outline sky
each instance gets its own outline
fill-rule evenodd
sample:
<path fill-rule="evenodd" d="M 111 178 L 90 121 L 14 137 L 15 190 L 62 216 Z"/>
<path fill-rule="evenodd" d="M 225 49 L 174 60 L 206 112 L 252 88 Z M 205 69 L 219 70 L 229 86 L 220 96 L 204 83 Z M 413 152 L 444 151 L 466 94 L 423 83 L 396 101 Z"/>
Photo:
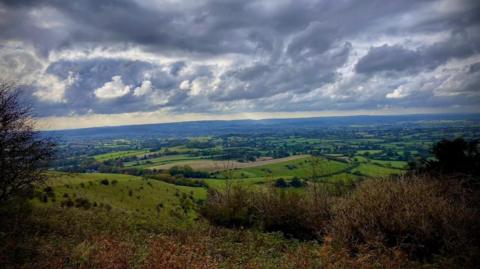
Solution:
<path fill-rule="evenodd" d="M 480 0 L 404 0 L 400 1 L 378 0 L 365 1 L 341 0 L 267 0 L 261 1 L 239 0 L 91 0 L 68 1 L 60 0 L 0 0 L 0 79 L 14 82 L 24 93 L 25 98 L 33 107 L 42 129 L 56 129 L 198 120 L 280 118 L 341 115 L 440 113 L 480 113 Z"/>

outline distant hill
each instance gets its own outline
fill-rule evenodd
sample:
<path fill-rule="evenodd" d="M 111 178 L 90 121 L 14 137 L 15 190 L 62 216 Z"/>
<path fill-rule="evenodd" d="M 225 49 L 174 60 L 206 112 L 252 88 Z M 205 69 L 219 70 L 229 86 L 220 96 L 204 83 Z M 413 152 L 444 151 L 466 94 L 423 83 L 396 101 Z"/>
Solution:
<path fill-rule="evenodd" d="M 255 133 L 284 133 L 323 129 L 327 127 L 334 128 L 350 126 L 393 125 L 406 125 L 411 126 L 416 123 L 418 124 L 430 121 L 467 121 L 480 122 L 480 114 L 421 114 L 417 115 L 399 115 L 377 116 L 347 116 L 281 119 L 245 120 L 217 121 L 200 121 L 138 125 L 120 126 L 48 131 L 41 132 L 51 137 L 64 138 L 103 138 L 164 137 L 182 137 L 211 135 Z"/>

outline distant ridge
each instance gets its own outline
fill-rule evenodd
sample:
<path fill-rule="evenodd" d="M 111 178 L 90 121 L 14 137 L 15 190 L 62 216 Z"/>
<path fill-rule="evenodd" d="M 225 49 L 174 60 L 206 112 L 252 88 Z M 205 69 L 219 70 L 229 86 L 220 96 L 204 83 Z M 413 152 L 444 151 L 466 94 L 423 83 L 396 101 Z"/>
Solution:
<path fill-rule="evenodd" d="M 248 133 L 291 132 L 301 129 L 313 130 L 328 127 L 336 127 L 356 125 L 401 125 L 407 123 L 412 123 L 422 121 L 467 121 L 480 122 L 480 114 L 417 114 L 413 115 L 372 115 L 338 116 L 303 118 L 278 119 L 244 120 L 215 120 L 152 124 L 99 127 L 77 129 L 42 131 L 42 134 L 58 138 L 75 137 L 104 138 L 127 137 L 182 137 L 208 135 L 217 135 L 237 133 L 242 134 Z"/>

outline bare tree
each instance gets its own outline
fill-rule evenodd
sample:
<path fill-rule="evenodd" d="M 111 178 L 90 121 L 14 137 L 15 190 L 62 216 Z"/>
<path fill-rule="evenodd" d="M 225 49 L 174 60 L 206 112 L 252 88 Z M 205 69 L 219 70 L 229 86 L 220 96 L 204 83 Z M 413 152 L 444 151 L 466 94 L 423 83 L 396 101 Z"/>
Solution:
<path fill-rule="evenodd" d="M 13 84 L 0 81 L 0 202 L 4 202 L 14 195 L 31 188 L 36 183 L 45 181 L 45 171 L 47 162 L 53 157 L 54 149 L 54 144 L 47 139 L 41 137 L 39 133 L 34 129 L 34 121 L 32 117 L 30 106 L 22 105 L 20 98 L 20 91 Z"/>

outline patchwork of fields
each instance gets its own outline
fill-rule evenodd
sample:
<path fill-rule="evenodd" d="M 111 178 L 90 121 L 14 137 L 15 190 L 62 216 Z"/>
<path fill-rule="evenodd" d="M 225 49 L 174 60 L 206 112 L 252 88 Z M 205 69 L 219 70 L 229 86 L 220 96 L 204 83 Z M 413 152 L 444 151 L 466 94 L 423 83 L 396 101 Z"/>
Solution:
<path fill-rule="evenodd" d="M 149 216 L 153 216 L 172 219 L 172 217 L 191 218 L 195 216 L 193 209 L 195 204 L 205 199 L 208 188 L 224 189 L 229 184 L 239 184 L 243 186 L 260 187 L 270 187 L 279 178 L 289 180 L 296 178 L 310 182 L 322 182 L 353 181 L 362 177 L 387 176 L 393 174 L 403 173 L 404 162 L 394 161 L 371 160 L 362 156 L 357 156 L 348 162 L 341 158 L 331 156 L 326 158 L 303 155 L 297 155 L 275 159 L 263 159 L 253 162 L 242 162 L 227 160 L 210 160 L 186 154 L 178 154 L 137 161 L 126 162 L 124 167 L 134 167 L 144 169 L 161 169 L 166 171 L 174 166 L 188 166 L 196 170 L 207 171 L 211 173 L 211 178 L 183 179 L 188 182 L 204 182 L 201 186 L 186 186 L 145 177 L 121 174 L 91 173 L 73 173 L 51 172 L 47 184 L 52 188 L 55 195 L 54 199 L 49 199 L 47 203 L 56 203 L 64 206 L 69 201 L 77 206 L 100 207 Z M 128 155 L 144 156 L 145 152 L 136 151 L 124 152 L 110 154 L 108 158 L 122 158 Z M 107 159 L 106 154 L 97 159 Z"/>
<path fill-rule="evenodd" d="M 409 162 L 430 157 L 432 144 L 440 138 L 455 135 L 461 130 L 465 137 L 474 137 L 478 130 L 460 125 L 446 128 L 435 125 L 421 125 L 392 127 L 364 126 L 351 126 L 339 129 L 332 128 L 324 130 L 302 130 L 297 133 L 273 134 L 230 134 L 214 136 L 166 138 L 97 139 L 73 140 L 61 145 L 60 157 L 54 167 L 58 172 L 51 172 L 48 184 L 54 189 L 56 203 L 76 202 L 79 198 L 88 200 L 87 206 L 101 206 L 138 214 L 161 216 L 165 218 L 184 215 L 190 218 L 194 215 L 192 208 L 206 198 L 208 188 L 223 189 L 229 184 L 237 184 L 254 188 L 272 187 L 301 192 L 311 187 L 313 182 L 344 183 L 348 185 L 360 179 L 382 177 L 405 173 Z"/>

